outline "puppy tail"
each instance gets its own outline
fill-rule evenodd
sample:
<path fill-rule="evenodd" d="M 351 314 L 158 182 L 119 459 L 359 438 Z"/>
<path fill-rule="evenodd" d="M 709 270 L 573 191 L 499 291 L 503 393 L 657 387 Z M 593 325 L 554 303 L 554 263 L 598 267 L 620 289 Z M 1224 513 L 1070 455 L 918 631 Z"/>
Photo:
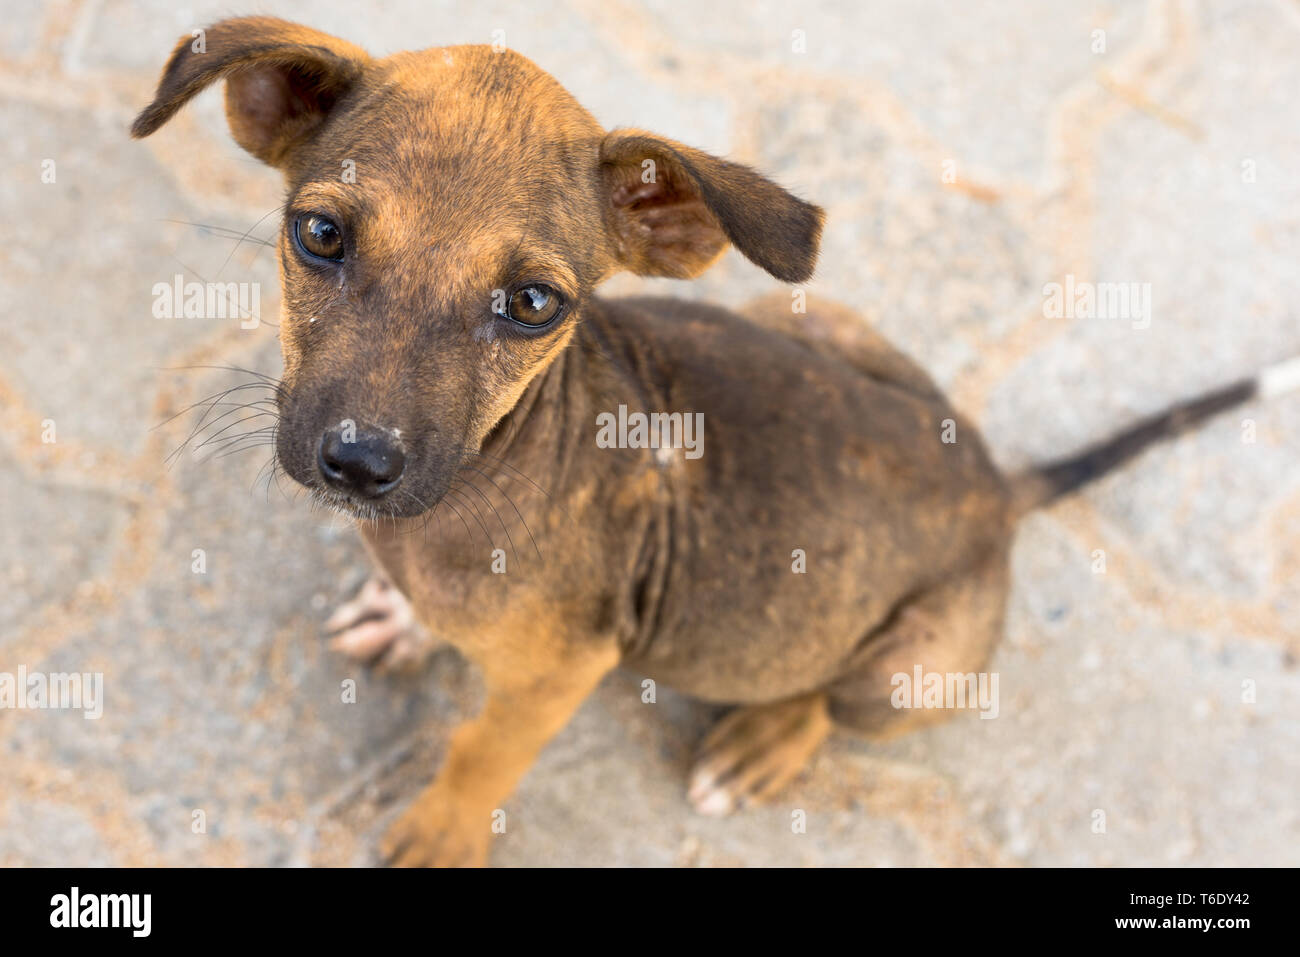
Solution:
<path fill-rule="evenodd" d="M 1300 356 L 1268 368 L 1255 378 L 1239 381 L 1151 416 L 1112 438 L 1098 443 L 1071 457 L 1016 476 L 1011 481 L 1016 512 L 1020 514 L 1051 503 L 1132 460 L 1154 444 L 1178 437 L 1213 416 L 1256 398 L 1265 398 L 1300 390 Z"/>

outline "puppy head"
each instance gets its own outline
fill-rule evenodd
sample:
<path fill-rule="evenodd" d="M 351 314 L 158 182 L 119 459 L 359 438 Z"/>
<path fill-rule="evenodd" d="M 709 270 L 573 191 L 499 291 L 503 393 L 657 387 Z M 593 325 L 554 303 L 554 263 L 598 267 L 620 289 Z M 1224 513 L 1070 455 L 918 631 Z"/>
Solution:
<path fill-rule="evenodd" d="M 155 98 L 131 127 L 136 138 L 153 134 L 194 95 L 217 79 L 226 80 L 226 112 L 232 135 L 245 150 L 284 173 L 288 195 L 278 244 L 285 301 L 280 326 L 285 365 L 277 453 L 287 473 L 334 505 L 371 515 L 415 516 L 441 500 L 458 469 L 571 339 L 585 303 L 600 280 L 623 268 L 644 275 L 690 278 L 704 271 L 730 244 L 782 281 L 803 282 L 813 270 L 823 213 L 745 167 L 639 131 L 606 132 L 556 81 L 519 54 L 486 46 L 440 48 L 376 59 L 342 40 L 271 17 L 224 20 L 206 31 L 203 47 L 184 37 L 165 66 Z"/>

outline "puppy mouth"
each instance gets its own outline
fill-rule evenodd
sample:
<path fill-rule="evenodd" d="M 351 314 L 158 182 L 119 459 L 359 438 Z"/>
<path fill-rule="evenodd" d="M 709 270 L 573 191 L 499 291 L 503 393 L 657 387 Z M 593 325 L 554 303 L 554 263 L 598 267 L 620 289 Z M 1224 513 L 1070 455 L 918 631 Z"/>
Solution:
<path fill-rule="evenodd" d="M 429 500 L 399 486 L 379 498 L 368 498 L 329 488 L 318 481 L 301 483 L 309 492 L 313 506 L 350 517 L 368 521 L 417 518 L 433 510 L 441 500 L 441 495 L 432 496 Z"/>

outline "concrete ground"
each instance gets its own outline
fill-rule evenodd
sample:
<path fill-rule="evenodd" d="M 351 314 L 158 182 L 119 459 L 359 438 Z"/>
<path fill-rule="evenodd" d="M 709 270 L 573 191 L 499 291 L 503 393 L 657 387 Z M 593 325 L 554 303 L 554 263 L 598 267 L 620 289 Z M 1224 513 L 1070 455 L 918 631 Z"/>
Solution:
<path fill-rule="evenodd" d="M 237 378 L 175 367 L 228 364 L 277 371 L 277 279 L 271 251 L 227 234 L 274 235 L 279 179 L 230 143 L 214 89 L 146 143 L 124 134 L 177 37 L 233 11 L 225 2 L 10 0 L 0 27 L 0 202 L 7 233 L 0 255 L 0 672 L 103 672 L 104 712 L 97 722 L 72 711 L 0 710 L 0 864 L 368 864 L 380 831 L 436 767 L 448 729 L 476 707 L 476 676 L 450 652 L 404 680 L 374 677 L 326 653 L 319 625 L 365 574 L 359 543 L 345 525 L 257 482 L 266 451 L 164 466 L 193 419 L 154 425 Z M 929 369 L 983 430 L 1008 469 L 1062 455 L 1173 402 L 1300 353 L 1300 14 L 1295 0 L 674 3 L 669 0 L 573 0 L 539 3 L 317 0 L 256 5 L 382 52 L 502 38 L 555 75 L 608 126 L 635 125 L 754 164 L 829 210 L 820 271 L 808 294 L 849 302 Z M 692 747 L 714 712 L 667 692 L 643 705 L 636 675 L 612 675 L 547 750 L 507 806 L 509 825 L 491 854 L 496 865 L 1300 865 L 1300 395 L 1248 404 L 1025 522 L 1017 540 L 1007 635 L 994 660 L 1002 696 L 997 720 L 961 719 L 883 746 L 837 739 L 773 806 L 719 821 L 693 815 L 682 793 Z M 263 323 L 153 318 L 153 285 L 176 276 L 261 283 Z M 1150 283 L 1151 320 L 1045 318 L 1043 287 L 1070 274 L 1081 282 Z M 611 281 L 610 295 L 651 286 L 730 303 L 773 289 L 775 283 L 732 253 L 696 284 Z M 792 810 L 806 812 L 807 833 L 791 833 Z M 357 680 L 357 703 L 340 702 L 347 678 Z"/>

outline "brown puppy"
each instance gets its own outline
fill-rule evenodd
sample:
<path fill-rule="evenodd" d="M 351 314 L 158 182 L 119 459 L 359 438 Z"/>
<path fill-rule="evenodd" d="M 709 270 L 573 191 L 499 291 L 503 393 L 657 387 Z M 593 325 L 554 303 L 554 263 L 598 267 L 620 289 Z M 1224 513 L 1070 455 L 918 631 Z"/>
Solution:
<path fill-rule="evenodd" d="M 736 313 L 675 300 L 600 301 L 592 293 L 615 270 L 681 278 L 698 275 L 730 244 L 778 279 L 801 283 L 813 270 L 823 214 L 747 168 L 641 132 L 607 132 L 552 78 L 517 53 L 472 45 L 373 59 L 350 43 L 272 18 L 244 18 L 214 24 L 200 53 L 184 38 L 166 66 L 154 102 L 135 120 L 133 135 L 149 136 L 204 86 L 225 78 L 229 128 L 246 151 L 285 172 L 288 198 L 279 243 L 284 289 L 278 457 L 286 472 L 327 503 L 355 514 L 383 575 L 335 619 L 344 649 L 365 657 L 412 658 L 411 615 L 482 668 L 488 697 L 482 713 L 455 732 L 438 778 L 390 830 L 384 851 L 398 864 L 470 864 L 485 861 L 493 811 L 606 672 L 620 664 L 699 698 L 739 705 L 704 742 L 690 792 L 699 809 L 717 814 L 771 793 L 793 777 L 834 725 L 883 734 L 947 712 L 893 708 L 894 674 L 979 672 L 1000 634 L 1014 516 L 1135 451 L 1122 443 L 1019 483 L 1003 481 L 977 436 L 920 371 L 849 312 L 823 305 L 794 316 L 785 292 Z M 619 412 L 703 414 L 703 445 L 691 448 L 605 448 L 599 422 Z M 1181 413 L 1191 420 L 1245 395 L 1238 389 Z"/>

